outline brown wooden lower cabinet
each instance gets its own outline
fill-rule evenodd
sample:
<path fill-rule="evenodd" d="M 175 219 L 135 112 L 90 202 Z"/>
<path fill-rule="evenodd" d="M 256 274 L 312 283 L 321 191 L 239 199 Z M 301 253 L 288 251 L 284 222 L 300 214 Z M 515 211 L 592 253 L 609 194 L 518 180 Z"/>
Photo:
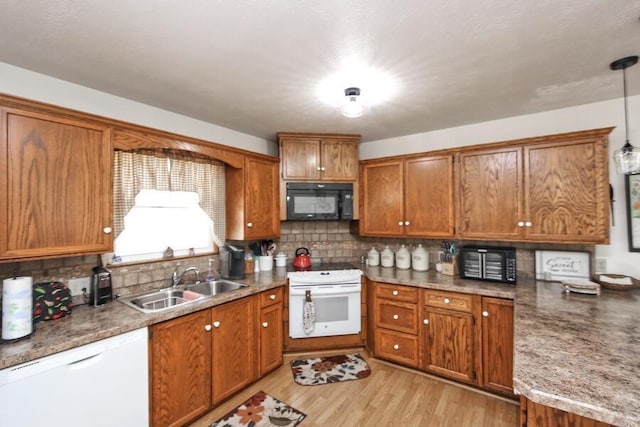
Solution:
<path fill-rule="evenodd" d="M 202 415 L 214 406 L 265 374 L 282 364 L 282 289 L 250 296 L 154 325 L 150 329 L 150 418 L 152 426 L 182 426 Z"/>
<path fill-rule="evenodd" d="M 211 352 L 212 346 L 211 333 L 206 329 L 211 322 L 211 310 L 205 310 L 151 326 L 150 331 L 150 379 L 151 383 L 150 418 L 152 426 L 181 426 L 208 410 L 211 405 Z"/>
<path fill-rule="evenodd" d="M 525 396 L 520 396 L 520 427 L 611 427 L 610 424 L 599 421 L 540 404 L 530 401 Z"/>
<path fill-rule="evenodd" d="M 254 326 L 254 298 L 246 297 L 241 299 L 212 308 L 212 339 L 213 343 L 212 356 L 212 402 L 216 404 L 243 388 L 256 378 L 254 370 L 255 339 Z"/>
<path fill-rule="evenodd" d="M 482 297 L 482 353 L 483 357 L 482 386 L 487 389 L 512 397 L 514 396 L 513 381 L 514 313 L 513 301 L 508 299 L 488 297 Z"/>

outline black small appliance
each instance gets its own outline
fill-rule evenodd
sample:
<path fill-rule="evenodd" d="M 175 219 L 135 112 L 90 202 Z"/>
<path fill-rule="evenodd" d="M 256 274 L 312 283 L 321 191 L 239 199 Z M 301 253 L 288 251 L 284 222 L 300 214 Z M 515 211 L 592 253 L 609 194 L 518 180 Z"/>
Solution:
<path fill-rule="evenodd" d="M 89 297 L 89 305 L 96 306 L 104 304 L 113 300 L 113 294 L 111 274 L 110 270 L 102 266 L 93 267 L 93 274 L 91 278 Z"/>
<path fill-rule="evenodd" d="M 221 275 L 223 279 L 239 280 L 245 278 L 245 269 L 244 262 L 245 252 L 243 248 L 231 245 L 225 245 L 220 252 L 221 270 Z"/>
<path fill-rule="evenodd" d="M 287 220 L 349 220 L 353 219 L 353 183 L 312 183 L 308 182 L 300 183 L 290 183 L 286 184 L 286 194 L 287 216 Z"/>
<path fill-rule="evenodd" d="M 516 263 L 516 252 L 514 248 L 483 247 L 467 246 L 460 249 L 459 263 L 460 277 L 468 279 L 478 279 L 515 284 L 517 276 Z"/>

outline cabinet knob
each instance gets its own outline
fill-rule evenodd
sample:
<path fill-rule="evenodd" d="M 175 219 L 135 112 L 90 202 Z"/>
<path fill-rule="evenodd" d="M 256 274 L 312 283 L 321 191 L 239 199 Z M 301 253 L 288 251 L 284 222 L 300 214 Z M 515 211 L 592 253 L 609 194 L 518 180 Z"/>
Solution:
<path fill-rule="evenodd" d="M 520 227 L 523 227 L 525 223 L 522 221 L 520 221 L 516 224 Z"/>
<path fill-rule="evenodd" d="M 483 317 L 488 317 L 489 315 L 488 311 L 483 311 L 482 314 Z"/>
<path fill-rule="evenodd" d="M 247 227 L 249 228 L 253 227 L 253 225 L 250 221 L 248 224 L 247 222 Z"/>
<path fill-rule="evenodd" d="M 526 227 L 530 227 L 532 226 L 532 222 L 530 221 L 526 221 L 525 224 Z"/>
<path fill-rule="evenodd" d="M 392 294 L 395 296 L 396 296 L 400 293 L 396 290 L 395 290 L 391 292 L 393 293 Z"/>
<path fill-rule="evenodd" d="M 207 324 L 207 326 L 206 324 L 204 328 L 206 332 L 211 331 L 212 327 L 210 324 Z"/>
<path fill-rule="evenodd" d="M 266 328 L 268 327 L 268 322 L 263 322 L 262 325 L 265 329 Z"/>
<path fill-rule="evenodd" d="M 325 167 L 321 167 L 320 169 L 321 171 L 325 171 L 327 169 Z"/>
<path fill-rule="evenodd" d="M 213 325 L 215 328 L 219 328 L 220 327 L 220 323 L 219 321 L 215 321 L 214 320 Z"/>
<path fill-rule="evenodd" d="M 399 221 L 398 224 L 399 226 L 403 226 L 404 222 L 403 221 Z"/>
<path fill-rule="evenodd" d="M 276 299 L 276 295 L 275 294 L 271 294 L 269 297 L 269 299 L 274 300 Z"/>
<path fill-rule="evenodd" d="M 112 228 L 110 227 L 105 227 L 104 226 L 103 231 L 106 234 L 110 234 L 112 232 Z"/>
<path fill-rule="evenodd" d="M 424 319 L 423 322 L 423 324 L 427 325 L 429 324 L 429 320 L 428 319 Z"/>
<path fill-rule="evenodd" d="M 316 167 L 317 172 L 318 171 L 321 171 L 322 170 L 321 167 L 317 166 L 319 167 Z"/>
<path fill-rule="evenodd" d="M 410 222 L 409 221 L 405 221 L 404 224 L 405 226 L 409 226 L 410 224 Z"/>
<path fill-rule="evenodd" d="M 393 348 L 395 349 L 393 350 L 399 350 L 399 346 L 398 344 L 394 344 Z"/>
<path fill-rule="evenodd" d="M 398 320 L 399 319 L 399 315 L 395 314 L 394 313 L 393 318 L 394 320 Z"/>
<path fill-rule="evenodd" d="M 443 300 L 445 304 L 449 304 L 450 303 L 450 299 L 448 298 L 444 298 L 444 300 Z"/>

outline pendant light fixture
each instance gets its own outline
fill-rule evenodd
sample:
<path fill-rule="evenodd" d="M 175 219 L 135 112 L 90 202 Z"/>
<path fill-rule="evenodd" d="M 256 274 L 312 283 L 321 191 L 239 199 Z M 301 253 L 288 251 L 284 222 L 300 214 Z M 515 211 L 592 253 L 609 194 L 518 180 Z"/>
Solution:
<path fill-rule="evenodd" d="M 356 87 L 350 87 L 345 90 L 345 98 L 344 102 L 342 106 L 342 114 L 346 117 L 351 118 L 355 118 L 359 117 L 363 114 L 365 107 L 361 94 L 360 89 Z"/>
<path fill-rule="evenodd" d="M 640 150 L 629 143 L 629 137 L 628 115 L 627 100 L 626 68 L 635 65 L 638 61 L 638 56 L 629 56 L 615 61 L 610 64 L 611 70 L 623 70 L 624 113 L 625 117 L 625 138 L 626 142 L 624 146 L 614 152 L 614 157 L 617 173 L 630 175 L 640 173 Z"/>

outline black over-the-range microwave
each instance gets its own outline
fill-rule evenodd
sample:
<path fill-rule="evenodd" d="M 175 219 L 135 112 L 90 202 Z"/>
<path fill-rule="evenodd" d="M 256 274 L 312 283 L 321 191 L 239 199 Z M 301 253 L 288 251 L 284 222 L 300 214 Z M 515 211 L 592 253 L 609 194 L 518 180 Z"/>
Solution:
<path fill-rule="evenodd" d="M 296 183 L 286 183 L 287 220 L 349 220 L 353 219 L 353 184 L 349 183 L 323 183 L 300 182 Z"/>
<path fill-rule="evenodd" d="M 478 279 L 515 284 L 517 275 L 516 264 L 516 252 L 514 248 L 499 248 L 483 247 L 465 246 L 460 249 L 459 262 L 460 277 L 470 279 Z"/>

